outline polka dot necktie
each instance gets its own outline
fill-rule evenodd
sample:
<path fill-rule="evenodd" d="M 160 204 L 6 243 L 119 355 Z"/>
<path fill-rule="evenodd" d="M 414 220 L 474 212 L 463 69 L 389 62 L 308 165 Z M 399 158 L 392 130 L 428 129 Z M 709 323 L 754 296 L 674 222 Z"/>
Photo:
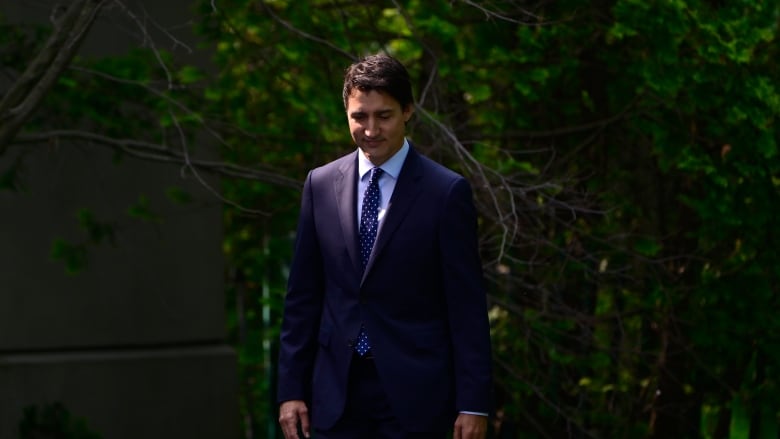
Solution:
<path fill-rule="evenodd" d="M 378 224 L 378 212 L 380 203 L 381 193 L 378 185 L 378 181 L 383 172 L 382 168 L 373 168 L 368 186 L 365 191 L 362 206 L 362 212 L 359 230 L 360 238 L 361 253 L 362 271 L 366 268 L 373 246 L 377 234 Z"/>
<path fill-rule="evenodd" d="M 369 184 L 365 191 L 362 205 L 362 209 L 359 232 L 360 236 L 360 244 L 362 269 L 364 272 L 368 262 L 378 230 L 378 214 L 381 196 L 378 184 L 379 179 L 383 173 L 383 169 L 376 167 L 372 169 Z M 355 349 L 360 356 L 364 356 L 370 349 L 370 345 L 368 339 L 365 329 L 362 325 L 355 347 Z"/>

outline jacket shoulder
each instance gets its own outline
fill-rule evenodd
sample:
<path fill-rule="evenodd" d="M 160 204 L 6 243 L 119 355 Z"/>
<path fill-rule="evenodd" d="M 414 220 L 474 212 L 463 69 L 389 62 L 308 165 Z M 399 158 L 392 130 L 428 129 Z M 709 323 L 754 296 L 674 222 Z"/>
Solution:
<path fill-rule="evenodd" d="M 356 152 L 353 151 L 332 161 L 312 169 L 310 173 L 312 179 L 315 180 L 322 178 L 332 178 L 333 175 L 345 173 L 347 171 L 354 168 L 356 164 Z"/>
<path fill-rule="evenodd" d="M 437 182 L 443 185 L 448 186 L 457 181 L 463 180 L 468 183 L 467 179 L 462 175 L 440 163 L 416 151 L 414 151 L 415 160 L 417 161 L 419 168 L 426 177 L 432 181 Z"/>

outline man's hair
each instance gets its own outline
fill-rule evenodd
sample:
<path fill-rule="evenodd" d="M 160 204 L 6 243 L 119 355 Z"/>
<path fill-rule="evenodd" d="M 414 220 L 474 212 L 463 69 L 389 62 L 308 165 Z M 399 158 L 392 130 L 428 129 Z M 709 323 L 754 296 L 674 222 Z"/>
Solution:
<path fill-rule="evenodd" d="M 379 53 L 364 57 L 351 65 L 346 70 L 344 80 L 343 97 L 345 108 L 349 97 L 354 89 L 366 92 L 373 90 L 387 93 L 399 102 L 403 110 L 413 104 L 413 98 L 410 79 L 407 69 L 396 59 L 383 53 Z"/>

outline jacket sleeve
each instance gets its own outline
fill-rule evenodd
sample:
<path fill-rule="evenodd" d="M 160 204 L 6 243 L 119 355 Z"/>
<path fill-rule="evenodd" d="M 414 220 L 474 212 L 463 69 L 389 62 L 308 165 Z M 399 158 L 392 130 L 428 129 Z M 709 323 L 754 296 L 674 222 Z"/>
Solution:
<path fill-rule="evenodd" d="M 312 181 L 312 172 L 310 172 L 304 185 L 299 219 L 285 300 L 283 320 L 281 328 L 278 368 L 278 402 L 293 400 L 310 401 L 312 369 L 316 350 L 316 339 L 321 313 L 324 280 L 322 258 L 314 220 Z"/>
<path fill-rule="evenodd" d="M 451 183 L 448 194 L 445 198 L 439 240 L 441 248 L 444 291 L 449 322 L 454 361 L 456 411 L 492 413 L 492 363 L 487 303 L 481 264 L 478 251 L 477 220 L 470 184 L 461 176 Z"/>

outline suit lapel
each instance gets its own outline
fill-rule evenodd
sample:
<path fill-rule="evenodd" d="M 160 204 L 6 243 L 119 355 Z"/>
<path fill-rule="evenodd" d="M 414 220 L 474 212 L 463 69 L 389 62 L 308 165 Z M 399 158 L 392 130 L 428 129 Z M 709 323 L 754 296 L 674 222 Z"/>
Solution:
<path fill-rule="evenodd" d="M 339 220 L 349 256 L 357 273 L 360 273 L 361 265 L 359 251 L 359 243 L 356 218 L 357 212 L 356 202 L 357 198 L 356 194 L 357 188 L 357 154 L 351 154 L 349 159 L 345 160 L 339 168 L 339 175 L 335 178 L 334 183 L 335 198 L 338 205 Z"/>
<path fill-rule="evenodd" d="M 370 258 L 367 265 L 363 278 L 365 280 L 365 273 L 369 272 L 375 260 L 409 212 L 422 188 L 419 182 L 423 175 L 420 157 L 411 146 L 400 173 L 394 190 L 389 203 L 387 212 L 384 222 L 381 226 Z"/>

